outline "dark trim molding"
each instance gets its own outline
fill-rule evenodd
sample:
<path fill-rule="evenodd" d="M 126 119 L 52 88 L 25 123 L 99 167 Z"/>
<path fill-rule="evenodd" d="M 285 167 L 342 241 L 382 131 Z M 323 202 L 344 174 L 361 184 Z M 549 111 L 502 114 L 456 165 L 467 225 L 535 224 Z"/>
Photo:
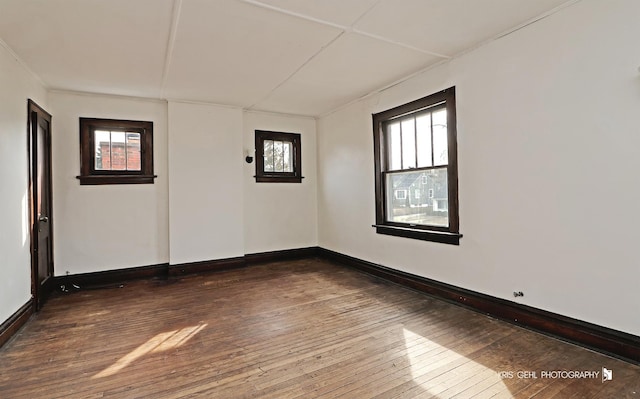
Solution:
<path fill-rule="evenodd" d="M 302 163 L 301 154 L 301 134 L 297 133 L 278 132 L 274 131 L 255 130 L 255 147 L 256 171 L 255 178 L 257 183 L 301 183 L 303 177 L 301 170 Z M 286 172 L 266 171 L 264 167 L 264 140 L 274 140 L 291 143 L 293 152 L 292 157 L 293 164 L 292 166 L 293 172 Z"/>
<path fill-rule="evenodd" d="M 153 184 L 156 177 L 154 173 L 153 140 L 153 129 L 154 125 L 152 121 L 144 121 L 122 120 L 79 117 L 80 159 L 80 175 L 76 176 L 81 185 L 126 184 Z M 126 170 L 95 170 L 95 142 L 94 132 L 101 129 L 140 133 L 140 171 Z"/>
<path fill-rule="evenodd" d="M 304 258 L 309 258 L 317 256 L 319 253 L 320 247 L 309 247 L 305 248 L 282 250 L 249 254 L 245 255 L 246 264 L 255 264 L 276 261 L 280 261 Z"/>
<path fill-rule="evenodd" d="M 36 309 L 33 310 L 37 312 L 44 304 L 51 295 L 56 289 L 56 285 L 57 281 L 55 276 L 49 276 L 44 280 L 42 281 L 39 295 L 38 297 L 39 303 Z"/>
<path fill-rule="evenodd" d="M 64 285 L 66 291 L 75 291 L 87 288 L 102 288 L 125 283 L 134 280 L 156 278 L 166 278 L 206 272 L 212 272 L 244 267 L 249 264 L 254 264 L 275 261 L 295 259 L 318 256 L 319 247 L 308 247 L 306 248 L 292 249 L 258 253 L 249 254 L 239 257 L 183 263 L 171 265 L 167 263 L 103 271 L 69 275 L 56 277 L 53 286 L 59 288 Z"/>
<path fill-rule="evenodd" d="M 153 265 L 77 274 L 53 277 L 48 279 L 47 284 L 51 291 L 58 289 L 64 292 L 70 292 L 88 289 L 109 288 L 121 285 L 134 280 L 157 278 L 163 279 L 197 273 L 219 271 L 244 267 L 250 264 L 314 257 L 319 253 L 319 247 L 306 247 L 308 248 L 291 249 L 249 254 L 241 257 L 194 262 L 171 265 L 167 263 Z M 24 305 L 10 317 L 0 325 L 0 347 L 10 339 L 27 321 L 34 312 L 34 304 L 33 299 Z"/>
<path fill-rule="evenodd" d="M 103 271 L 68 275 L 56 277 L 56 283 L 57 287 L 65 286 L 64 291 L 71 291 L 88 288 L 101 288 L 125 283 L 129 281 L 152 278 L 167 278 L 167 272 L 168 264 L 151 265 Z"/>
<path fill-rule="evenodd" d="M 245 265 L 244 257 L 237 257 L 235 258 L 229 258 L 216 260 L 212 260 L 193 262 L 171 265 L 168 266 L 168 276 L 176 276 L 185 275 L 203 272 L 208 272 L 225 270 L 244 267 Z"/>
<path fill-rule="evenodd" d="M 640 337 L 547 311 L 516 303 L 397 270 L 319 247 L 302 248 L 249 254 L 240 257 L 180 264 L 175 265 L 163 264 L 55 277 L 55 284 L 65 285 L 74 291 L 73 284 L 77 285 L 81 290 L 85 288 L 99 288 L 138 279 L 175 277 L 195 273 L 218 271 L 244 267 L 248 265 L 286 260 L 319 257 L 356 269 L 371 275 L 435 297 L 559 339 L 579 345 L 634 364 L 640 364 Z M 34 311 L 32 299 L 0 325 L 0 347 L 6 342 L 25 324 Z"/>
<path fill-rule="evenodd" d="M 435 242 L 455 245 L 459 245 L 459 242 L 463 235 L 458 233 L 453 233 L 441 231 L 430 230 L 409 228 L 385 225 L 374 225 L 371 227 L 375 227 L 378 234 L 382 234 L 415 239 Z"/>
<path fill-rule="evenodd" d="M 241 257 L 194 262 L 173 265 L 169 265 L 169 276 L 176 276 L 202 272 L 210 272 L 244 267 L 248 265 L 263 263 L 267 262 L 288 260 L 312 257 L 317 256 L 319 247 L 308 247 L 306 248 L 300 248 L 248 254 Z"/>
<path fill-rule="evenodd" d="M 34 305 L 34 311 L 38 311 L 42 307 L 53 288 L 54 262 L 53 250 L 54 246 L 54 236 L 53 199 L 52 192 L 53 188 L 52 173 L 52 131 L 51 126 L 52 116 L 32 100 L 28 98 L 27 116 L 27 140 L 29 216 L 31 279 L 31 293 Z M 46 137 L 38 138 L 38 128 L 43 128 Z M 39 250 L 47 252 L 46 259 L 41 259 Z M 43 185 L 39 188 L 37 182 L 41 177 Z M 40 265 L 40 261 L 45 261 L 47 265 Z M 42 164 L 41 168 L 37 165 L 40 160 Z M 40 188 L 43 192 L 37 192 Z"/>
<path fill-rule="evenodd" d="M 80 180 L 80 185 L 93 185 L 116 184 L 153 184 L 157 175 L 124 175 L 120 176 L 114 175 L 90 175 L 86 176 L 76 176 L 76 178 Z"/>
<path fill-rule="evenodd" d="M 408 103 L 372 115 L 373 138 L 376 222 L 374 226 L 377 233 L 454 245 L 459 245 L 459 211 L 458 188 L 456 105 L 455 86 L 454 86 Z M 429 226 L 423 225 L 419 227 L 406 222 L 392 222 L 388 216 L 387 177 L 396 172 L 436 170 L 441 168 L 447 170 L 448 226 Z M 415 120 L 418 114 L 435 112 L 442 109 L 446 110 L 447 128 L 448 162 L 444 165 L 435 165 L 433 148 L 433 141 L 430 148 L 432 166 L 425 166 L 418 168 L 410 168 L 404 164 L 395 169 L 390 166 L 390 147 L 388 139 L 389 135 L 388 128 L 390 124 L 409 119 Z M 447 231 L 449 235 L 438 234 L 437 231 Z M 419 163 L 416 154 L 415 163 Z M 417 155 L 417 145 L 415 149 Z"/>
<path fill-rule="evenodd" d="M 0 347 L 1 347 L 14 336 L 14 335 L 29 319 L 34 312 L 33 299 L 31 299 L 21 307 L 0 325 Z"/>
<path fill-rule="evenodd" d="M 640 364 L 640 337 L 554 313 L 483 294 L 393 269 L 322 248 L 319 251 L 319 256 L 345 265 L 386 280 L 471 309 L 526 328 L 569 342 L 636 364 Z"/>

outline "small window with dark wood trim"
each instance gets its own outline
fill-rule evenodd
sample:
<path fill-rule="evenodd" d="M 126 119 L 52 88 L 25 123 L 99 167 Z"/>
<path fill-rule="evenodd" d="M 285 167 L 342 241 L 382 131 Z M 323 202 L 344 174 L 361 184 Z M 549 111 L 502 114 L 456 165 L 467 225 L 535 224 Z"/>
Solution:
<path fill-rule="evenodd" d="M 456 128 L 455 91 L 453 87 L 401 106 L 373 115 L 375 163 L 376 212 L 376 229 L 378 233 L 459 245 L 459 237 L 458 193 Z"/>
<path fill-rule="evenodd" d="M 255 137 L 256 161 L 256 182 L 273 182 L 300 183 L 302 178 L 301 173 L 301 135 L 296 133 L 275 132 L 271 131 L 255 130 Z"/>
<path fill-rule="evenodd" d="M 81 173 L 77 177 L 82 185 L 113 184 L 144 184 L 153 183 L 156 176 L 153 173 L 153 122 L 89 118 L 80 118 L 80 149 Z"/>

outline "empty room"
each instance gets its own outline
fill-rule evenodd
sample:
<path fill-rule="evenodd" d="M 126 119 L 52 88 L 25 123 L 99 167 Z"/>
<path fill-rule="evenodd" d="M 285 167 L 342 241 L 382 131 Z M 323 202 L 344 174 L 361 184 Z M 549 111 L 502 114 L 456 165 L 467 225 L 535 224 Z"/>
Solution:
<path fill-rule="evenodd" d="M 640 252 L 638 248 L 640 145 L 640 1 L 627 0 L 0 0 L 0 398 L 640 398 Z"/>

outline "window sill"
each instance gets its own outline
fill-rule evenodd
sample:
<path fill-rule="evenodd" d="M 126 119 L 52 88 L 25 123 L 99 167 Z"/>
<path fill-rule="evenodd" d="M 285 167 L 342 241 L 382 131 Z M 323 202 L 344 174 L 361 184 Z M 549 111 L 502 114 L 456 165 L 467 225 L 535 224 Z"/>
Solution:
<path fill-rule="evenodd" d="M 261 183 L 301 183 L 304 177 L 285 176 L 279 177 L 281 176 L 255 176 L 256 182 Z"/>
<path fill-rule="evenodd" d="M 89 176 L 76 176 L 76 178 L 80 180 L 80 185 L 96 185 L 119 184 L 154 184 L 154 179 L 158 177 L 155 175 L 91 175 Z"/>
<path fill-rule="evenodd" d="M 459 245 L 459 240 L 464 235 L 457 233 L 443 232 L 439 231 L 407 228 L 383 225 L 374 225 L 371 227 L 375 227 L 378 234 L 382 234 L 395 236 L 415 239 L 435 242 L 454 245 Z"/>

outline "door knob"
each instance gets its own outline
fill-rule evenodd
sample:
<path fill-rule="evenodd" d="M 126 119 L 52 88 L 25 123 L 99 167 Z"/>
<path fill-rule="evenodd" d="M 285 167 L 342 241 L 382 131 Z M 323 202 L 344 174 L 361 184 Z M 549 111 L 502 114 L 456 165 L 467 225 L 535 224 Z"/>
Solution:
<path fill-rule="evenodd" d="M 48 222 L 48 220 L 49 220 L 47 216 L 40 216 L 39 219 L 40 222 Z"/>

